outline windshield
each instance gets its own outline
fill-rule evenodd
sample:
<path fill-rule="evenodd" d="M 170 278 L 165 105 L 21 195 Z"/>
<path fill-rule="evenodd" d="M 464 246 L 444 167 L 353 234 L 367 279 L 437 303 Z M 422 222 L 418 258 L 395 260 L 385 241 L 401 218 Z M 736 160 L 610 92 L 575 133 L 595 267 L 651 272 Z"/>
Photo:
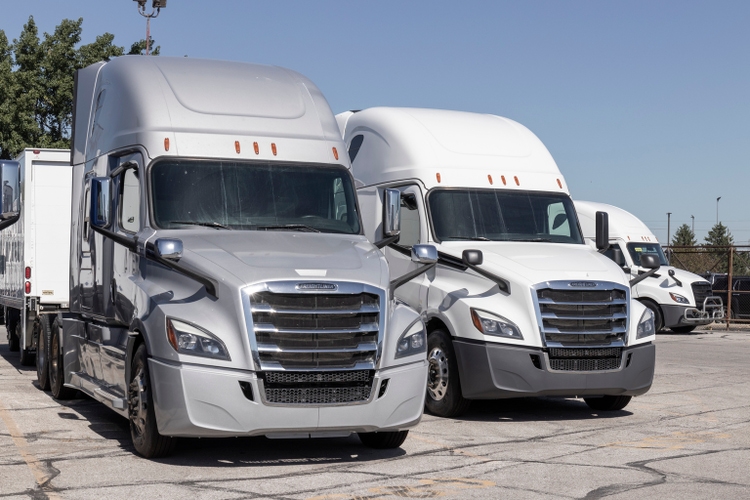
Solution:
<path fill-rule="evenodd" d="M 579 230 L 572 201 L 568 195 L 525 191 L 511 191 L 487 189 L 440 189 L 431 191 L 428 197 L 428 202 L 436 240 L 442 241 L 449 240 L 529 241 L 540 242 L 573 243 L 579 244 L 583 242 Z"/>
<path fill-rule="evenodd" d="M 635 265 L 640 266 L 640 256 L 643 254 L 651 254 L 657 256 L 661 266 L 667 266 L 668 264 L 667 260 L 659 243 L 628 243 L 627 246 L 628 251 Z"/>
<path fill-rule="evenodd" d="M 285 230 L 359 234 L 360 226 L 350 174 L 346 168 L 337 166 L 283 164 L 266 162 L 236 162 L 212 160 L 166 160 L 156 163 L 151 169 L 151 180 L 154 221 L 159 228 L 187 228 L 195 225 L 226 229 L 263 230 Z"/>

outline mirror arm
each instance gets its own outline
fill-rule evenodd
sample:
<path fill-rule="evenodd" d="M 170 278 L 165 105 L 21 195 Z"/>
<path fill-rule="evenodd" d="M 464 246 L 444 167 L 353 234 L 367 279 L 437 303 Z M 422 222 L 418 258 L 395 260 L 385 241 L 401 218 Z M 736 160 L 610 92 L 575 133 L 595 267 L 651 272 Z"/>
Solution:
<path fill-rule="evenodd" d="M 399 235 L 390 236 L 382 239 L 374 243 L 374 244 L 378 249 L 382 249 L 382 248 L 398 241 L 400 237 L 400 233 Z"/>
<path fill-rule="evenodd" d="M 0 230 L 2 230 L 12 225 L 17 222 L 20 218 L 20 211 L 19 213 L 8 218 L 0 221 Z"/>
<path fill-rule="evenodd" d="M 431 269 L 436 266 L 436 262 L 424 265 L 395 279 L 390 282 L 390 287 L 391 295 L 399 287 Z"/>
<path fill-rule="evenodd" d="M 511 291 L 510 289 L 510 285 L 507 281 L 502 278 L 475 265 L 465 263 L 468 267 L 477 273 L 491 281 L 495 282 L 498 286 L 499 290 L 506 295 L 510 295 Z"/>
<path fill-rule="evenodd" d="M 675 276 L 675 271 L 672 269 L 671 268 L 668 272 L 669 276 L 673 279 L 678 286 L 682 287 L 683 285 L 681 281 Z"/>
<path fill-rule="evenodd" d="M 638 283 L 639 283 L 647 278 L 652 276 L 657 272 L 659 268 L 655 268 L 651 269 L 644 274 L 640 274 L 634 278 L 630 280 L 629 284 L 631 287 Z"/>
<path fill-rule="evenodd" d="M 134 252 L 137 250 L 137 239 L 121 235 L 104 228 L 91 224 L 91 229 L 107 238 L 108 238 Z"/>
<path fill-rule="evenodd" d="M 161 264 L 201 284 L 205 287 L 208 294 L 218 299 L 217 284 L 214 280 L 195 271 L 191 270 L 176 262 L 164 258 L 158 255 L 155 245 L 150 241 L 146 246 L 146 258 L 153 261 Z"/>

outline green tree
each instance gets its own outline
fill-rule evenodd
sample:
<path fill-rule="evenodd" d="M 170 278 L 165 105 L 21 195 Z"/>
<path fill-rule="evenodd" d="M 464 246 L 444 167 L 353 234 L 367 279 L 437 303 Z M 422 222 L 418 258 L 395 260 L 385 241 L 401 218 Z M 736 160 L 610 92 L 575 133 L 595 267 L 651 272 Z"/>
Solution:
<path fill-rule="evenodd" d="M 146 39 L 142 39 L 132 44 L 128 55 L 145 55 L 146 49 Z M 158 56 L 160 52 L 160 46 L 156 46 L 153 38 L 149 38 L 149 47 L 150 55 L 154 56 Z"/>
<path fill-rule="evenodd" d="M 720 222 L 714 225 L 705 238 L 706 245 L 711 246 L 730 246 L 734 244 L 733 237 L 726 227 Z"/>
<path fill-rule="evenodd" d="M 71 20 L 65 19 L 57 26 L 52 34 L 44 33 L 41 41 L 33 17 L 29 17 L 18 38 L 10 44 L 4 31 L 0 29 L 0 159 L 11 159 L 25 147 L 47 147 L 66 148 L 70 147 L 74 77 L 75 71 L 99 61 L 123 55 L 124 48 L 114 45 L 114 35 L 107 33 L 97 36 L 93 43 L 80 45 L 83 19 Z"/>
<path fill-rule="evenodd" d="M 697 243 L 694 232 L 690 228 L 687 224 L 682 224 L 677 230 L 672 239 L 671 246 L 693 246 Z"/>

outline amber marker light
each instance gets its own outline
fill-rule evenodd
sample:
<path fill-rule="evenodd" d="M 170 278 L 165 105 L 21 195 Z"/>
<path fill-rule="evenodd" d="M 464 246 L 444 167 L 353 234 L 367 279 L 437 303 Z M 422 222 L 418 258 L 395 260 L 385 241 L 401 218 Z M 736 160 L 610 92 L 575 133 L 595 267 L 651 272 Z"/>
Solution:
<path fill-rule="evenodd" d="M 493 185 L 493 181 L 492 176 L 488 174 L 488 180 L 490 185 Z"/>
<path fill-rule="evenodd" d="M 169 151 L 170 147 L 170 142 L 169 138 L 165 138 L 164 141 L 164 147 L 165 151 Z"/>
<path fill-rule="evenodd" d="M 271 143 L 271 147 L 272 153 L 275 157 L 277 154 L 277 147 L 275 143 Z"/>
<path fill-rule="evenodd" d="M 506 179 L 504 175 L 501 176 L 501 180 L 504 186 L 505 185 L 508 183 L 506 183 Z"/>
<path fill-rule="evenodd" d="M 517 186 L 520 186 L 519 180 L 517 176 L 514 176 L 514 180 Z"/>
<path fill-rule="evenodd" d="M 235 141 L 234 144 L 236 153 L 239 154 L 240 154 L 241 150 L 241 146 L 239 141 Z"/>
<path fill-rule="evenodd" d="M 439 184 L 441 181 L 441 175 L 440 173 L 436 173 L 436 179 Z"/>
<path fill-rule="evenodd" d="M 256 156 L 257 155 L 259 154 L 259 146 L 258 142 L 254 142 L 253 145 Z"/>
<path fill-rule="evenodd" d="M 558 186 L 562 189 L 562 184 L 559 178 L 558 177 L 557 182 Z"/>
<path fill-rule="evenodd" d="M 335 160 L 338 160 L 339 158 L 338 152 L 336 147 L 332 147 L 332 150 Z"/>
<path fill-rule="evenodd" d="M 167 336 L 169 342 L 176 351 L 179 351 L 179 346 L 172 322 L 168 320 L 166 323 L 167 329 Z"/>
<path fill-rule="evenodd" d="M 472 308 L 471 310 L 471 315 L 472 321 L 474 325 L 480 332 L 484 333 L 484 329 L 482 328 L 482 324 L 480 319 L 476 313 Z"/>

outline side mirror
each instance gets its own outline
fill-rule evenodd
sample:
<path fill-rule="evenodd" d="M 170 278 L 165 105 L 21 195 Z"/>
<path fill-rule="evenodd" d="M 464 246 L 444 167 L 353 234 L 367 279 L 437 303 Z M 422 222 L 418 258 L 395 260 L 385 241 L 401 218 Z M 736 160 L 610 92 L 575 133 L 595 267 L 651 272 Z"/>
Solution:
<path fill-rule="evenodd" d="M 462 260 L 466 265 L 471 266 L 480 266 L 483 262 L 483 254 L 481 250 L 470 250 L 464 250 L 462 254 Z"/>
<path fill-rule="evenodd" d="M 20 167 L 18 162 L 12 161 L 1 161 L 0 178 L 2 186 L 2 192 L 0 193 L 2 210 L 0 217 L 3 221 L 17 217 L 20 213 Z"/>
<path fill-rule="evenodd" d="M 640 257 L 640 266 L 649 269 L 658 269 L 660 266 L 660 262 L 657 256 L 649 254 L 642 254 Z"/>
<path fill-rule="evenodd" d="M 411 253 L 411 260 L 414 262 L 424 264 L 435 264 L 438 260 L 437 248 L 434 245 L 418 244 L 412 246 Z"/>
<path fill-rule="evenodd" d="M 156 254 L 161 258 L 173 261 L 179 261 L 182 256 L 183 250 L 183 243 L 180 239 L 160 238 L 155 241 Z"/>
<path fill-rule="evenodd" d="M 89 219 L 92 226 L 102 228 L 108 228 L 111 222 L 111 179 L 108 177 L 96 177 L 91 179 L 91 185 L 90 194 L 91 198 Z"/>
<path fill-rule="evenodd" d="M 608 216 L 606 212 L 597 211 L 596 214 L 596 245 L 597 249 L 601 251 L 606 250 L 609 246 Z"/>
<path fill-rule="evenodd" d="M 400 210 L 401 204 L 400 200 L 401 194 L 399 190 L 393 189 L 386 189 L 384 193 L 383 233 L 385 237 L 399 236 L 400 232 L 400 221 L 401 223 Z"/>

